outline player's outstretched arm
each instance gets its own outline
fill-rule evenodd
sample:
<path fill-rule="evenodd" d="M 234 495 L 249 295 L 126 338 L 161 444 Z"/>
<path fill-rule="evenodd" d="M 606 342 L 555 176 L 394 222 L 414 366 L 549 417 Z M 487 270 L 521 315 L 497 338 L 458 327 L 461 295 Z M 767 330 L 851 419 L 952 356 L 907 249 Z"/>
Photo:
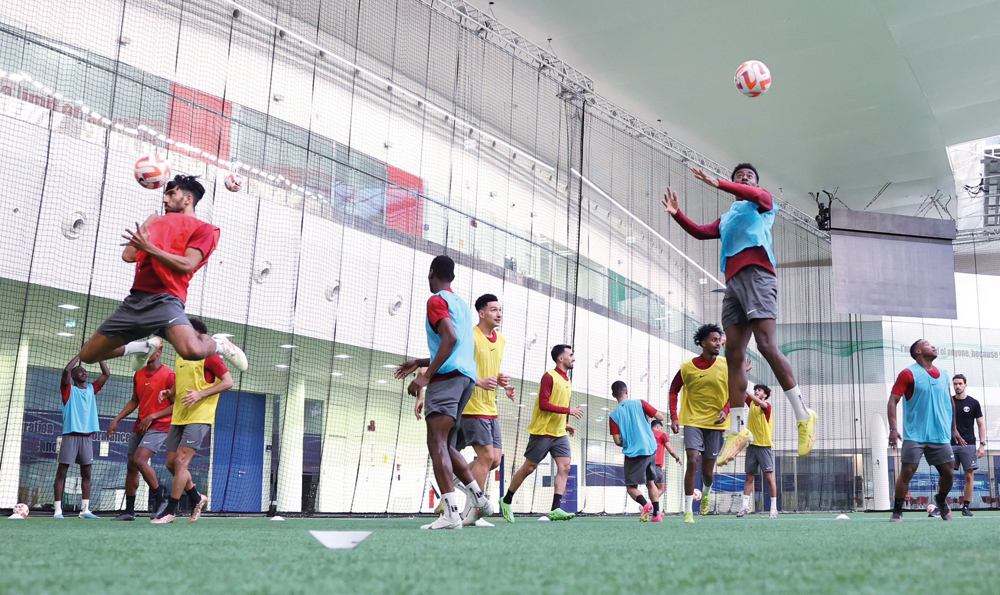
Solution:
<path fill-rule="evenodd" d="M 698 168 L 692 167 L 690 168 L 696 179 L 714 188 L 719 188 L 720 186 L 718 179 L 706 173 L 702 170 Z"/>
<path fill-rule="evenodd" d="M 72 383 L 71 371 L 80 363 L 80 356 L 78 355 L 69 361 L 62 373 L 60 386 L 62 390 L 69 387 Z"/>
<path fill-rule="evenodd" d="M 94 383 L 95 387 L 95 392 L 99 391 L 106 383 L 110 376 L 110 371 L 104 360 L 98 362 L 100 366 L 102 373 L 97 379 Z"/>

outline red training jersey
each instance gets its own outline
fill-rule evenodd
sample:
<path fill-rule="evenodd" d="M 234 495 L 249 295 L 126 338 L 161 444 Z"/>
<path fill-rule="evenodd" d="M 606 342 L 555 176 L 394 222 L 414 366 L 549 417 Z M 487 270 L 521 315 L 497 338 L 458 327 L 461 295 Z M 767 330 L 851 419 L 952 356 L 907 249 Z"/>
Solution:
<path fill-rule="evenodd" d="M 203 258 L 193 272 L 184 274 L 174 270 L 142 251 L 138 253 L 136 260 L 136 272 L 132 289 L 152 293 L 165 293 L 173 295 L 186 302 L 187 292 L 190 280 L 197 271 L 207 262 L 209 257 L 216 247 L 221 233 L 218 227 L 205 223 L 194 217 L 178 213 L 168 213 L 148 226 L 151 242 L 162 250 L 175 255 L 184 255 L 188 248 L 194 248 L 202 252 Z"/>
<path fill-rule="evenodd" d="M 666 446 L 669 445 L 669 438 L 667 434 L 658 430 L 652 430 L 657 444 L 656 457 L 655 459 L 656 465 L 662 467 L 665 461 L 665 454 Z"/>
<path fill-rule="evenodd" d="M 905 397 L 907 401 L 913 396 L 914 388 L 914 380 L 912 372 L 908 369 L 904 369 L 899 373 L 890 393 L 892 394 Z M 940 372 L 936 367 L 932 367 L 928 372 L 932 378 L 936 379 L 940 377 Z"/>
<path fill-rule="evenodd" d="M 159 401 L 159 392 L 172 388 L 175 384 L 175 372 L 166 366 L 162 365 L 154 372 L 148 372 L 145 366 L 134 375 L 134 389 L 139 401 L 138 414 L 136 428 L 140 421 L 153 414 L 161 411 L 171 405 L 170 401 L 166 399 Z M 171 424 L 171 416 L 166 416 L 156 420 L 150 425 L 149 430 L 168 432 Z"/>

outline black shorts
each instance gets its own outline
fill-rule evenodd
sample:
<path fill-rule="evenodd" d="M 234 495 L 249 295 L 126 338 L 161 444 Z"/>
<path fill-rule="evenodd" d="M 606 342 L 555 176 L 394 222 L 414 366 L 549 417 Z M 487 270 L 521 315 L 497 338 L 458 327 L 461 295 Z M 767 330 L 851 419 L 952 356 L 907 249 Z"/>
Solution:
<path fill-rule="evenodd" d="M 185 304 L 178 297 L 168 294 L 159 294 L 133 290 L 118 309 L 98 327 L 97 332 L 103 335 L 121 337 L 126 343 L 156 334 L 164 338 L 166 329 L 179 325 L 191 325 L 185 313 Z"/>

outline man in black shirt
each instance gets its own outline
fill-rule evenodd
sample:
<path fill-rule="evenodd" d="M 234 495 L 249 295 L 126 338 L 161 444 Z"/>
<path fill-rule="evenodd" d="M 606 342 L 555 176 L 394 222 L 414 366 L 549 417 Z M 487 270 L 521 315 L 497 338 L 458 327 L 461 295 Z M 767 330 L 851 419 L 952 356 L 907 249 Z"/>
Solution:
<path fill-rule="evenodd" d="M 966 445 L 961 444 L 953 440 L 952 445 L 955 458 L 956 470 L 960 464 L 965 476 L 964 500 L 962 510 L 962 515 L 968 517 L 974 516 L 970 509 L 970 504 L 973 496 L 975 471 L 978 467 L 977 459 L 985 454 L 986 439 L 984 418 L 979 401 L 966 394 L 966 378 L 961 374 L 957 374 L 953 378 L 956 419 L 956 427 Z M 979 431 L 979 441 L 977 445 L 974 425 L 978 425 Z"/>

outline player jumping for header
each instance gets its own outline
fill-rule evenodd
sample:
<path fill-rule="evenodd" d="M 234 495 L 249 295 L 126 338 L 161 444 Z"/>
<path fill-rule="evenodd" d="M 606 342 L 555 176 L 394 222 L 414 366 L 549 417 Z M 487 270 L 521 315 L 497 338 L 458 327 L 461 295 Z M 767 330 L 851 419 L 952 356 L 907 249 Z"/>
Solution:
<path fill-rule="evenodd" d="M 245 371 L 248 366 L 246 355 L 224 335 L 218 334 L 213 337 L 196 333 L 185 314 L 185 302 L 191 277 L 205 264 L 217 245 L 220 235 L 219 228 L 195 218 L 195 207 L 206 191 L 195 177 L 179 175 L 167 184 L 163 198 L 165 216 L 152 215 L 134 231 L 125 229 L 122 260 L 136 264 L 135 278 L 129 295 L 115 313 L 103 322 L 81 350 L 80 357 L 83 362 L 92 363 L 127 355 L 133 356 L 133 369 L 137 372 L 162 344 L 160 336 L 167 338 L 182 359 L 201 362 L 217 352 L 238 369 Z M 160 335 L 146 340 L 150 334 Z"/>
<path fill-rule="evenodd" d="M 789 361 L 778 347 L 776 330 L 777 294 L 776 260 L 772 248 L 771 230 L 778 207 L 768 191 L 759 187 L 757 170 L 750 163 L 740 163 L 734 170 L 731 181 L 719 180 L 693 167 L 694 177 L 706 184 L 734 195 L 736 199 L 729 211 L 710 225 L 698 225 L 681 212 L 676 192 L 668 187 L 663 203 L 667 211 L 686 232 L 697 239 L 721 238 L 720 267 L 727 279 L 722 314 L 723 327 L 727 337 L 726 358 L 729 368 L 729 396 L 732 407 L 742 407 L 747 383 L 744 366 L 747 346 L 751 336 L 777 378 L 790 404 L 797 422 L 799 438 L 799 456 L 810 454 L 815 442 L 816 413 L 806 407 Z"/>

